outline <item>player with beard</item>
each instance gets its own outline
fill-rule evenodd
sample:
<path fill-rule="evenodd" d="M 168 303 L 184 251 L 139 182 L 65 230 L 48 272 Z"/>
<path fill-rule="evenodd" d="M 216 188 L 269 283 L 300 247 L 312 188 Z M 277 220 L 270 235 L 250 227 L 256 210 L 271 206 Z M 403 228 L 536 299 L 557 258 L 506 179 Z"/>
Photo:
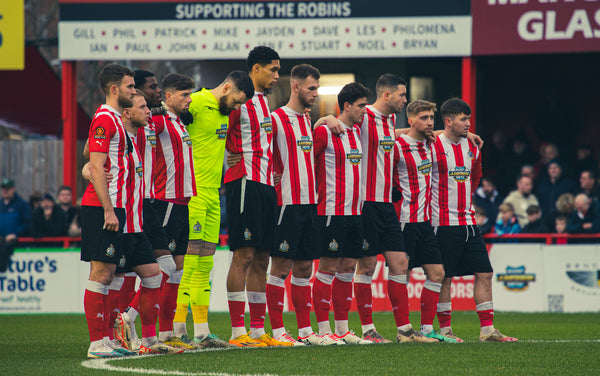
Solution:
<path fill-rule="evenodd" d="M 215 347 L 229 347 L 233 346 L 210 332 L 207 319 L 210 296 L 210 287 L 209 278 L 214 264 L 213 260 L 219 238 L 220 222 L 220 200 L 219 191 L 222 181 L 223 161 L 230 113 L 237 109 L 254 95 L 254 86 L 247 72 L 240 71 L 232 71 L 219 86 L 211 90 L 204 88 L 192 94 L 189 111 L 193 117 L 193 121 L 187 127 L 192 143 L 196 187 L 198 193 L 189 201 L 189 240 L 183 264 L 183 273 L 177 299 L 177 311 L 174 318 L 174 331 L 176 336 L 185 339 L 187 335 L 186 322 L 189 304 L 191 303 L 194 326 L 194 341 L 206 348 Z"/>

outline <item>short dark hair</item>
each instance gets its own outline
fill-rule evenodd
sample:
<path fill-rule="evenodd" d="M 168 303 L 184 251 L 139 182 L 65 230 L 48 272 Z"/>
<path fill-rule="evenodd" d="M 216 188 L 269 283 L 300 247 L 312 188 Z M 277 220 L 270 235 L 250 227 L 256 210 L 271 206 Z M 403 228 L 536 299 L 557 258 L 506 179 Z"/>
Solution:
<path fill-rule="evenodd" d="M 441 118 L 452 117 L 460 114 L 471 115 L 471 108 L 468 103 L 459 98 L 452 98 L 445 101 L 442 105 L 440 109 Z"/>
<path fill-rule="evenodd" d="M 225 80 L 230 82 L 239 90 L 245 93 L 247 100 L 251 99 L 254 95 L 255 90 L 253 82 L 248 73 L 240 70 L 234 70 L 228 74 Z"/>
<path fill-rule="evenodd" d="M 280 60 L 278 53 L 273 49 L 267 46 L 257 46 L 251 50 L 246 61 L 249 72 L 256 63 L 262 66 L 269 64 L 274 60 Z"/>
<path fill-rule="evenodd" d="M 145 84 L 147 80 L 145 79 L 148 77 L 152 77 L 156 76 L 152 72 L 144 70 L 136 70 L 134 71 L 135 75 L 134 74 L 135 87 L 136 89 L 140 88 Z"/>
<path fill-rule="evenodd" d="M 496 184 L 492 177 L 486 176 L 485 176 L 481 178 L 480 182 L 487 181 L 487 182 L 495 187 L 496 187 Z"/>
<path fill-rule="evenodd" d="M 304 80 L 309 77 L 312 77 L 317 80 L 320 78 L 320 71 L 315 67 L 309 64 L 300 64 L 293 67 L 291 71 L 291 78 L 297 79 Z"/>
<path fill-rule="evenodd" d="M 526 212 L 527 215 L 532 215 L 537 214 L 541 212 L 541 208 L 537 205 L 531 205 L 527 207 Z"/>
<path fill-rule="evenodd" d="M 66 191 L 72 192 L 72 188 L 69 186 L 63 185 L 59 187 L 57 191 L 57 195 L 58 195 L 64 190 L 68 190 Z"/>
<path fill-rule="evenodd" d="M 358 99 L 365 98 L 368 100 L 371 95 L 370 89 L 359 83 L 354 82 L 346 85 L 342 88 L 337 97 L 338 101 L 338 105 L 341 113 L 344 109 L 344 105 L 346 102 L 352 104 L 358 100 Z"/>
<path fill-rule="evenodd" d="M 135 76 L 134 72 L 130 69 L 126 67 L 115 64 L 110 64 L 103 67 L 100 73 L 100 86 L 107 96 L 110 92 L 110 87 L 113 85 L 120 85 L 122 80 L 124 76 L 129 76 L 133 77 Z"/>
<path fill-rule="evenodd" d="M 164 91 L 171 90 L 178 90 L 176 91 L 183 90 L 194 89 L 195 85 L 194 80 L 190 77 L 183 75 L 175 73 L 171 73 L 164 78 L 161 85 Z"/>
<path fill-rule="evenodd" d="M 597 175 L 596 171 L 591 169 L 584 169 L 586 170 L 582 170 L 581 173 L 587 172 L 589 174 L 589 178 L 595 180 Z"/>
<path fill-rule="evenodd" d="M 409 117 L 414 116 L 421 112 L 426 111 L 434 111 L 434 113 L 437 109 L 435 103 L 430 102 L 423 100 L 417 100 L 412 102 L 407 106 L 406 110 L 407 114 Z"/>
<path fill-rule="evenodd" d="M 406 86 L 407 84 L 405 80 L 401 77 L 397 75 L 389 73 L 387 73 L 380 76 L 376 84 L 376 92 L 379 97 L 385 90 L 396 90 L 397 86 L 402 85 Z"/>

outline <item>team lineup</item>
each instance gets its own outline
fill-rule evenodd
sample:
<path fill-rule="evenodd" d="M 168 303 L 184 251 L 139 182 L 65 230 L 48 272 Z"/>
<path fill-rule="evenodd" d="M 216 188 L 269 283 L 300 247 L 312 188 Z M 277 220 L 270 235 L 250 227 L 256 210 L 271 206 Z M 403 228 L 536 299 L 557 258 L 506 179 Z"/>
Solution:
<path fill-rule="evenodd" d="M 383 74 L 377 82 L 374 103 L 370 106 L 371 91 L 359 83 L 347 83 L 338 94 L 339 117 L 325 116 L 312 125 L 309 113 L 318 96 L 320 71 L 307 63 L 294 66 L 290 74 L 290 98 L 286 105 L 270 113 L 266 94 L 278 83 L 280 64 L 278 52 L 262 45 L 249 52 L 246 71 L 232 71 L 216 89 L 195 91 L 194 80 L 181 74 L 168 74 L 159 85 L 153 73 L 110 64 L 103 68 L 99 81 L 107 99 L 93 117 L 84 154 L 90 158 L 81 174 L 90 181 L 82 201 L 82 260 L 90 263 L 90 273 L 83 300 L 90 338 L 88 358 L 108 358 L 139 354 L 169 354 L 204 348 L 329 345 L 392 343 L 378 332 L 372 317 L 372 278 L 380 253 L 389 269 L 387 288 L 397 331 L 396 342 L 453 343 L 464 342 L 451 328 L 451 277 L 474 275 L 474 299 L 481 326 L 479 340 L 487 342 L 517 342 L 493 326 L 492 269 L 484 241 L 475 220 L 471 197 L 481 178 L 480 138 L 469 133 L 471 107 L 456 97 L 443 102 L 439 110 L 445 129 L 433 132 L 435 104 L 420 99 L 407 104 L 407 82 L 396 74 Z M 225 282 L 232 330 L 230 340 L 219 339 L 209 328 L 210 275 L 220 231 L 220 186 L 225 183 L 231 265 Z M 421 326 L 417 331 L 409 322 L 408 278 L 413 267 L 422 267 L 426 277 L 421 297 Z M 297 337 L 283 326 L 285 281 L 291 273 L 291 299 L 297 319 Z M 361 336 L 350 329 L 347 320 L 354 294 L 361 323 Z M 395 130 L 396 114 L 405 109 L 410 128 Z M 185 325 L 190 307 L 193 319 L 193 336 Z M 273 335 L 266 332 L 264 325 L 267 307 Z M 309 315 L 314 312 L 319 330 L 314 332 Z M 139 315 L 142 329 L 141 339 L 136 332 L 135 321 Z M 246 301 L 249 307 L 250 331 L 245 326 Z M 320 262 L 311 288 L 314 259 Z M 222 176 L 226 149 L 228 169 Z M 330 309 L 334 314 L 334 328 L 329 321 Z M 432 328 L 437 315 L 440 331 Z M 135 292 L 136 278 L 141 278 L 140 288 Z"/>

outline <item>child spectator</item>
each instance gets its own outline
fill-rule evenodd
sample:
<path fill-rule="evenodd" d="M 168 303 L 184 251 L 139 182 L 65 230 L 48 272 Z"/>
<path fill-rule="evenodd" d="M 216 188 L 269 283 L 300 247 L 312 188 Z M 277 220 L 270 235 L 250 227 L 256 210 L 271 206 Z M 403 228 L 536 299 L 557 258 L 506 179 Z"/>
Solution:
<path fill-rule="evenodd" d="M 517 219 L 514 212 L 514 207 L 509 203 L 504 203 L 499 206 L 500 215 L 495 227 L 495 232 L 497 235 L 512 234 L 517 234 L 521 232 L 521 228 Z"/>
<path fill-rule="evenodd" d="M 528 224 L 523 227 L 521 233 L 548 233 L 549 231 L 548 226 L 542 221 L 541 216 L 541 210 L 539 206 L 535 205 L 531 205 L 526 209 L 527 216 L 529 221 Z"/>
<path fill-rule="evenodd" d="M 479 228 L 481 233 L 484 234 L 491 233 L 492 231 L 493 225 L 493 221 L 489 219 L 484 208 L 479 206 L 475 206 L 475 212 L 476 222 Z"/>
<path fill-rule="evenodd" d="M 566 234 L 567 224 L 567 216 L 563 214 L 560 214 L 555 217 L 555 227 L 554 229 L 556 234 Z M 557 238 L 555 243 L 558 244 L 566 244 L 568 243 L 568 239 L 566 238 Z"/>

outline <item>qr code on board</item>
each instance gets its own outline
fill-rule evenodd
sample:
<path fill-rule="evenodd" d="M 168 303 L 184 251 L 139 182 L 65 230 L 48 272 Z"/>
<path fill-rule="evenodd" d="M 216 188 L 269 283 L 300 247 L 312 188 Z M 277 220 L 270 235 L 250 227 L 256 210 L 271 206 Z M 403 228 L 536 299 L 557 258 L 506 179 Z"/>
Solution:
<path fill-rule="evenodd" d="M 548 311 L 551 312 L 563 312 L 564 310 L 564 296 L 565 295 L 562 294 L 558 295 L 548 295 Z"/>

